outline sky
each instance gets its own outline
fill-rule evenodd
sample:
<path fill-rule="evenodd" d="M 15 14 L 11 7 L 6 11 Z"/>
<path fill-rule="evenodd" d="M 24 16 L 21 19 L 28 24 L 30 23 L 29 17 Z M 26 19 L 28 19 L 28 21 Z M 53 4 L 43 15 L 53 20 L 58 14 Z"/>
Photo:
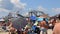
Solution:
<path fill-rule="evenodd" d="M 21 14 L 26 15 L 28 11 L 29 13 L 29 10 L 37 10 L 45 12 L 45 13 L 50 15 L 51 16 L 55 15 L 60 13 L 60 0 L 0 0 L 0 17 L 2 17 L 8 15 L 9 12 L 13 12 L 20 11 Z"/>

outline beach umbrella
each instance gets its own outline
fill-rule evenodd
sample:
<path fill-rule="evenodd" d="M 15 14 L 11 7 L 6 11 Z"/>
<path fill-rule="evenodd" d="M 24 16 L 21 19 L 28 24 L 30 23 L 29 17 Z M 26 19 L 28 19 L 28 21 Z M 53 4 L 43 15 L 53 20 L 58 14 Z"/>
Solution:
<path fill-rule="evenodd" d="M 36 20 L 36 16 L 30 16 L 31 21 L 32 20 Z"/>
<path fill-rule="evenodd" d="M 25 18 L 17 18 L 15 19 L 16 18 L 12 19 L 13 27 L 17 29 L 24 28 L 27 24 L 27 22 Z"/>

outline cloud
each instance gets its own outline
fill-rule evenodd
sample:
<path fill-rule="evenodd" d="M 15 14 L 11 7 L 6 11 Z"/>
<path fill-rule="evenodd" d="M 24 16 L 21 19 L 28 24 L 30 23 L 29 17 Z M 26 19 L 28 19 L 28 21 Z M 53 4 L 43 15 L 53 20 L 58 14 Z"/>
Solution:
<path fill-rule="evenodd" d="M 14 6 L 10 1 L 11 0 L 1 0 L 0 3 L 0 8 L 3 8 L 8 10 L 12 10 Z"/>
<path fill-rule="evenodd" d="M 19 9 L 25 8 L 26 4 L 27 3 L 23 3 L 19 1 L 21 0 L 11 0 L 11 4 L 12 3 L 16 6 L 14 7 L 21 8 Z"/>
<path fill-rule="evenodd" d="M 52 11 L 60 12 L 60 8 L 52 8 Z"/>
<path fill-rule="evenodd" d="M 37 10 L 38 9 L 40 11 L 49 11 L 47 9 L 41 6 L 38 6 Z"/>
<path fill-rule="evenodd" d="M 60 14 L 60 8 L 51 8 L 51 13 L 49 13 L 53 16 L 57 14 Z"/>
<path fill-rule="evenodd" d="M 11 11 L 3 8 L 0 8 L 0 14 L 1 12 L 5 12 L 9 13 Z"/>
<path fill-rule="evenodd" d="M 5 8 L 0 8 L 0 18 L 5 17 L 10 11 L 11 10 L 3 9 Z"/>
<path fill-rule="evenodd" d="M 26 4 L 27 3 L 23 3 L 19 0 L 0 0 L 0 8 L 3 8 L 9 10 L 16 11 L 17 9 L 20 10 L 21 8 L 21 10 L 25 8 Z"/>
<path fill-rule="evenodd" d="M 3 0 L 0 0 L 1 1 Z"/>
<path fill-rule="evenodd" d="M 8 13 L 14 11 L 12 12 L 16 11 L 20 11 L 26 7 L 26 3 L 23 3 L 19 0 L 0 0 L 0 13 L 5 14 L 3 13 L 7 13 L 8 15 Z"/>

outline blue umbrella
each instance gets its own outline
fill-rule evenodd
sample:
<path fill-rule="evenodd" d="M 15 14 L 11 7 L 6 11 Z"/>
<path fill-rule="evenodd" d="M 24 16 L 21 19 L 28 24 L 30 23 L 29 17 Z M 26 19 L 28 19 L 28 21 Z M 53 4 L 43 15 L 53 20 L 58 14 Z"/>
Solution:
<path fill-rule="evenodd" d="M 36 16 L 30 16 L 31 21 L 32 20 L 36 20 Z"/>
<path fill-rule="evenodd" d="M 44 18 L 37 18 L 37 21 L 43 21 Z"/>

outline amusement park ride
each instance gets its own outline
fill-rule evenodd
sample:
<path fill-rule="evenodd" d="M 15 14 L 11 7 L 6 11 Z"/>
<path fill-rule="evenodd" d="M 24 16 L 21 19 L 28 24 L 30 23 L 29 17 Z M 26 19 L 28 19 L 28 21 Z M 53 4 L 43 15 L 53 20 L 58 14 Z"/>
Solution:
<path fill-rule="evenodd" d="M 26 23 L 27 25 L 26 17 L 25 17 L 18 13 L 15 13 L 15 14 L 17 17 L 14 16 L 13 18 L 12 13 L 8 13 L 10 14 L 4 19 L 8 18 L 6 19 L 11 19 L 11 20 L 13 24 L 13 25 L 16 29 L 25 27 Z M 48 15 L 41 11 L 40 11 L 32 10 L 34 11 L 30 11 L 28 14 L 29 16 L 27 17 L 33 16 L 31 15 L 39 16 L 43 16 L 41 15 L 48 17 Z"/>
<path fill-rule="evenodd" d="M 33 10 L 28 13 L 29 17 L 33 15 L 35 15 L 37 17 L 38 16 L 42 16 L 49 17 L 47 13 L 46 15 L 44 12 L 36 10 Z"/>

